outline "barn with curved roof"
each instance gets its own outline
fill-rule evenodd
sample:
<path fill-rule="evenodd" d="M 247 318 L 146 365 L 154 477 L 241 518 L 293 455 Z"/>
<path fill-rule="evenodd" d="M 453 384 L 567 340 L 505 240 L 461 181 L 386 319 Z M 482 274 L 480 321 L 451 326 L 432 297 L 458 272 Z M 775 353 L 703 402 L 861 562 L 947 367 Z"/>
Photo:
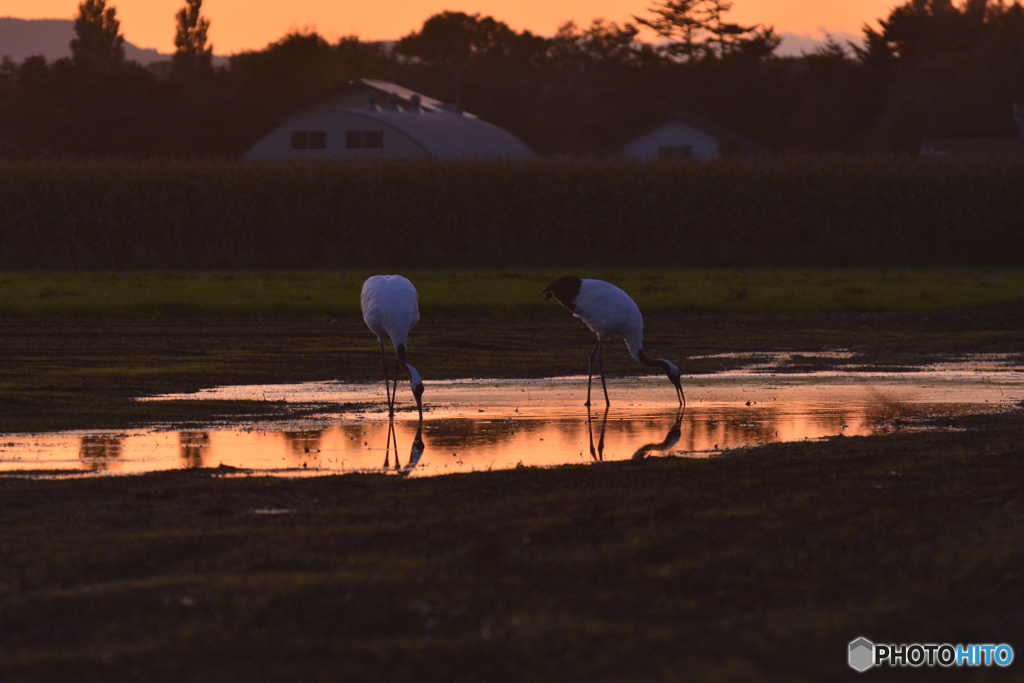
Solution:
<path fill-rule="evenodd" d="M 483 158 L 520 159 L 533 156 L 531 149 L 512 134 L 477 117 L 390 83 L 379 81 L 358 81 L 345 93 L 317 104 L 290 119 L 264 137 L 249 149 L 243 158 L 252 160 L 275 159 L 306 160 L 342 159 Z M 365 103 L 359 107 L 353 100 L 355 94 Z"/>

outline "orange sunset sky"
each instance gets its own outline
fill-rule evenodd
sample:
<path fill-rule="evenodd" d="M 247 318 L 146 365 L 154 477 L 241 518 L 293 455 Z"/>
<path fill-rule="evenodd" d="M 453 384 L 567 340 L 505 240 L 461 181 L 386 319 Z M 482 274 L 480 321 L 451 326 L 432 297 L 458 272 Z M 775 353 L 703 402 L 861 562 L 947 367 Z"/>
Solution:
<path fill-rule="evenodd" d="M 526 29 L 541 35 L 552 35 L 559 25 L 570 19 L 583 27 L 596 17 L 618 22 L 630 21 L 631 15 L 645 15 L 651 0 L 564 0 L 557 2 L 510 0 L 347 0 L 203 0 L 203 13 L 211 20 L 210 39 L 217 54 L 228 54 L 247 49 L 259 49 L 293 29 L 314 28 L 330 40 L 354 34 L 365 40 L 396 39 L 418 28 L 429 15 L 446 10 L 491 15 L 518 30 Z M 881 17 L 903 0 L 736 0 L 729 19 L 742 23 L 775 25 L 776 31 L 821 37 L 821 32 L 860 34 L 861 25 Z M 174 15 L 184 4 L 183 0 L 108 0 L 108 5 L 115 6 L 125 38 L 140 47 L 172 52 Z M 0 16 L 27 18 L 72 18 L 79 0 L 0 0 Z"/>

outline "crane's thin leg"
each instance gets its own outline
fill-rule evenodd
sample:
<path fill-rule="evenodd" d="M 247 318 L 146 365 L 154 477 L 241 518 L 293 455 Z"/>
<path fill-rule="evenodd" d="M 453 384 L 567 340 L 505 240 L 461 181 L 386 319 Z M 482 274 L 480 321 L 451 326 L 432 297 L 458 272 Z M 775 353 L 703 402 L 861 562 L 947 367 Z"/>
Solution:
<path fill-rule="evenodd" d="M 587 400 L 584 405 L 588 407 L 591 405 L 591 395 L 592 373 L 594 361 L 601 347 L 600 336 L 596 345 L 589 358 L 588 367 L 588 389 Z"/>
<path fill-rule="evenodd" d="M 395 379 L 393 392 L 392 396 L 393 404 L 397 401 L 397 388 L 399 373 L 401 368 L 401 364 L 400 359 L 396 357 L 395 366 Z M 392 413 L 393 415 L 393 408 Z"/>
<path fill-rule="evenodd" d="M 383 340 L 380 340 L 380 344 L 382 360 L 382 368 L 385 379 L 386 392 L 390 415 L 393 415 L 393 402 L 389 382 L 388 369 Z M 396 377 L 396 386 L 397 384 L 397 375 Z"/>
<path fill-rule="evenodd" d="M 598 352 L 598 358 L 600 374 L 603 389 L 606 400 L 606 410 L 610 405 L 610 401 L 607 392 L 604 369 L 603 366 L 603 347 L 599 341 Z"/>

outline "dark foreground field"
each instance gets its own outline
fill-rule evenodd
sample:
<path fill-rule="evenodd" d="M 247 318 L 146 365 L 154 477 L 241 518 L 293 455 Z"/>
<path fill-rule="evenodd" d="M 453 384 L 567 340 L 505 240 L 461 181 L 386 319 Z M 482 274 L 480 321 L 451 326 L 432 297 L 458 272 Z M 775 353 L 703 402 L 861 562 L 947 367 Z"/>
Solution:
<path fill-rule="evenodd" d="M 1007 643 L 1024 653 L 1024 412 L 942 420 L 944 430 L 769 446 L 700 461 L 672 458 L 545 470 L 526 469 L 422 479 L 361 475 L 294 480 L 238 477 L 231 471 L 191 470 L 127 477 L 53 479 L 0 476 L 0 681 L 687 681 L 924 679 L 1020 680 L 1020 661 L 1005 669 L 884 669 L 856 675 L 846 664 L 846 643 L 860 635 L 876 642 Z M 376 379 L 375 342 L 356 316 L 331 319 L 91 319 L 30 317 L 0 320 L 0 432 L 123 426 L 285 413 L 285 404 L 135 403 L 134 397 L 228 383 Z M 851 349 L 855 367 L 900 369 L 976 353 L 1019 354 L 1024 346 L 1024 307 L 1008 304 L 975 309 L 870 313 L 829 311 L 799 316 L 657 310 L 647 315 L 648 347 L 680 361 L 692 396 L 703 374 L 739 363 L 751 351 Z M 581 372 L 593 340 L 584 327 L 557 308 L 549 315 L 424 317 L 409 347 L 424 377 L 539 376 Z M 607 355 L 609 373 L 634 372 L 622 347 Z M 791 365 L 802 370 L 827 361 L 796 357 Z"/>
<path fill-rule="evenodd" d="M 407 480 L 375 474 L 297 480 L 230 478 L 211 470 L 67 481 L 0 478 L 0 679 L 7 681 L 236 681 L 355 680 L 508 681 L 859 680 L 846 664 L 846 643 L 860 635 L 878 642 L 1011 643 L 1020 654 L 1024 620 L 1024 476 L 1021 466 L 1024 414 L 957 419 L 958 431 L 771 446 L 704 460 L 671 459 Z M 1019 680 L 1020 662 L 1005 670 L 872 670 L 870 679 Z"/>

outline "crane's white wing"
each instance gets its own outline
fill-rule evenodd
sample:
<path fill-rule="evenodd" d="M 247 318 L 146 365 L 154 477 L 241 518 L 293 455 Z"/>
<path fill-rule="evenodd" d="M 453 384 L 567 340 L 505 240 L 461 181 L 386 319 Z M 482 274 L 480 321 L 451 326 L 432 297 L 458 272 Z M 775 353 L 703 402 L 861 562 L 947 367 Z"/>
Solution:
<path fill-rule="evenodd" d="M 361 306 L 364 320 L 369 328 L 382 340 L 386 334 L 396 346 L 406 343 L 409 331 L 419 322 L 418 294 L 413 284 L 405 277 L 398 275 L 376 275 L 367 279 L 362 288 L 361 297 Z"/>
<path fill-rule="evenodd" d="M 575 314 L 603 340 L 618 336 L 624 339 L 634 359 L 642 347 L 643 329 L 643 318 L 637 305 L 624 291 L 612 284 L 600 280 L 583 279 L 575 304 L 576 309 Z"/>

